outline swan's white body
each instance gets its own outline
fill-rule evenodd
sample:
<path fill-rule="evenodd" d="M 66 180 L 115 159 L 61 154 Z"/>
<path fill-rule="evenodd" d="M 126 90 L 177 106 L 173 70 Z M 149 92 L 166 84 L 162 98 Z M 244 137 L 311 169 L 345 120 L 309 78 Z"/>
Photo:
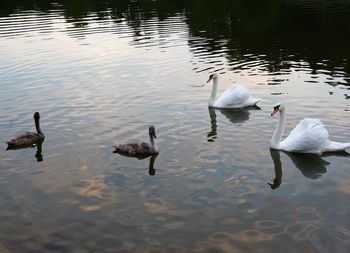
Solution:
<path fill-rule="evenodd" d="M 207 82 L 213 81 L 212 89 L 210 98 L 208 104 L 209 107 L 222 108 L 239 108 L 249 106 L 254 106 L 257 102 L 261 100 L 261 98 L 253 98 L 249 90 L 245 86 L 241 85 L 233 85 L 226 89 L 218 99 L 216 99 L 218 83 L 218 74 L 212 74 Z"/>
<path fill-rule="evenodd" d="M 274 112 L 270 115 L 274 115 L 278 110 L 280 113 L 280 117 L 278 125 L 272 137 L 270 144 L 271 148 L 285 151 L 289 152 L 306 153 L 314 153 L 321 154 L 325 152 L 330 152 L 345 151 L 345 149 L 350 148 L 350 143 L 342 143 L 330 141 L 328 132 L 322 123 L 319 119 L 306 118 L 300 121 L 298 125 L 292 130 L 288 137 L 286 137 L 282 142 L 281 139 L 284 131 L 285 119 L 285 113 L 284 106 L 280 104 L 274 107 Z"/>

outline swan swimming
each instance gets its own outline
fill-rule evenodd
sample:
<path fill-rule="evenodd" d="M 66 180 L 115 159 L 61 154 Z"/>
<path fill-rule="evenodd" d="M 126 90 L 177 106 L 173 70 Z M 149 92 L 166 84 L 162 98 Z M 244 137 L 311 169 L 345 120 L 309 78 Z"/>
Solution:
<path fill-rule="evenodd" d="M 146 157 L 158 154 L 159 150 L 155 141 L 156 136 L 155 132 L 155 128 L 152 124 L 149 128 L 149 131 L 150 143 L 147 143 L 143 142 L 139 143 L 121 144 L 117 146 L 113 146 L 115 147 L 114 153 L 118 153 L 127 156 L 137 157 L 140 159 L 146 158 Z"/>
<path fill-rule="evenodd" d="M 249 90 L 245 86 L 241 85 L 233 85 L 226 89 L 218 99 L 216 99 L 217 90 L 218 84 L 218 74 L 214 73 L 209 76 L 207 83 L 213 80 L 211 95 L 208 102 L 208 107 L 223 108 L 239 108 L 249 106 L 253 106 L 262 99 L 260 98 L 253 98 Z"/>
<path fill-rule="evenodd" d="M 312 153 L 321 154 L 325 152 L 338 152 L 345 151 L 345 149 L 350 148 L 350 143 L 342 143 L 338 142 L 330 141 L 328 132 L 322 123 L 319 119 L 305 118 L 299 122 L 299 123 L 283 141 L 280 140 L 283 134 L 285 125 L 285 105 L 279 103 L 274 106 L 271 116 L 275 115 L 278 111 L 280 115 L 279 121 L 274 133 L 270 142 L 270 147 L 273 149 L 284 150 L 282 151 L 301 153 Z"/>
<path fill-rule="evenodd" d="M 39 120 L 40 122 L 40 116 L 39 112 L 35 112 L 33 116 L 34 118 L 37 133 L 31 132 L 27 132 L 10 140 L 10 141 L 5 142 L 8 144 L 7 150 L 12 149 L 18 149 L 22 148 L 29 147 L 40 144 L 44 141 L 45 137 L 45 136 L 41 130 Z"/>

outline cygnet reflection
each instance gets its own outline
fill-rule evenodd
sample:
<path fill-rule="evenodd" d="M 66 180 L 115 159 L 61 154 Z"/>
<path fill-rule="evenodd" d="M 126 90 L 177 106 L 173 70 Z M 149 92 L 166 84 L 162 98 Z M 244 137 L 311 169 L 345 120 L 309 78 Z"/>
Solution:
<path fill-rule="evenodd" d="M 153 176 L 154 174 L 155 176 L 156 169 L 154 169 L 154 162 L 156 158 L 158 155 L 159 154 L 151 156 L 149 163 L 149 175 Z"/>
<path fill-rule="evenodd" d="M 42 143 L 39 143 L 37 146 L 37 150 L 35 156 L 37 160 L 37 162 L 39 162 L 43 161 L 42 148 Z"/>
<path fill-rule="evenodd" d="M 43 161 L 42 148 L 43 143 L 41 142 L 38 143 L 33 145 L 34 144 L 29 145 L 25 145 L 9 148 L 6 150 L 17 150 L 21 149 L 32 148 L 36 147 L 36 150 L 35 157 L 37 161 L 37 162 L 41 162 Z"/>
<path fill-rule="evenodd" d="M 158 153 L 153 155 L 135 155 L 131 155 L 124 153 L 116 152 L 118 151 L 114 150 L 113 153 L 118 153 L 119 155 L 134 158 L 138 158 L 136 159 L 142 160 L 150 156 L 149 165 L 148 171 L 151 176 L 155 175 L 156 169 L 154 168 L 154 164 L 156 157 L 157 159 Z"/>

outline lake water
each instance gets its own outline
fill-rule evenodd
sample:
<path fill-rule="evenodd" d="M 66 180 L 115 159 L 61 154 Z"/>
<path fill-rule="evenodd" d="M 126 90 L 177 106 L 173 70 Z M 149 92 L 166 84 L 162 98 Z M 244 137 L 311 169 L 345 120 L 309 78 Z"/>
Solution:
<path fill-rule="evenodd" d="M 350 142 L 350 1 L 289 0 L 285 1 L 174 1 L 92 1 L 49 1 L 29 0 L 25 1 L 4 1 L 0 11 L 0 141 L 3 150 L 0 154 L 0 252 L 277 252 L 348 252 L 350 244 L 350 157 L 344 154 L 327 156 L 293 155 L 269 150 L 269 141 L 279 119 L 270 115 L 275 102 L 284 102 L 287 113 L 286 135 L 304 117 L 320 118 L 335 141 Z M 207 105 L 211 87 L 206 82 L 212 72 L 219 72 L 219 94 L 233 83 L 242 83 L 250 89 L 254 96 L 263 98 L 258 107 L 239 110 L 209 110 Z M 112 153 L 115 144 L 148 139 L 148 126 L 155 125 L 160 153 L 151 166 L 149 158 L 139 160 Z M 36 147 L 6 152 L 5 141 L 23 132 L 34 130 L 33 114 L 36 110 L 40 112 L 42 129 L 46 136 L 42 149 L 42 161 L 36 157 Z"/>

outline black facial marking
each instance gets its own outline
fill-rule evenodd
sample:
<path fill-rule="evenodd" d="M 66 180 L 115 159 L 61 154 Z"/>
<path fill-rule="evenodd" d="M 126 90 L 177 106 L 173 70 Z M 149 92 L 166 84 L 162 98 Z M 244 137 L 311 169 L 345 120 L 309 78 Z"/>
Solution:
<path fill-rule="evenodd" d="M 278 105 L 273 108 L 274 110 L 278 110 L 280 106 L 281 105 Z"/>

